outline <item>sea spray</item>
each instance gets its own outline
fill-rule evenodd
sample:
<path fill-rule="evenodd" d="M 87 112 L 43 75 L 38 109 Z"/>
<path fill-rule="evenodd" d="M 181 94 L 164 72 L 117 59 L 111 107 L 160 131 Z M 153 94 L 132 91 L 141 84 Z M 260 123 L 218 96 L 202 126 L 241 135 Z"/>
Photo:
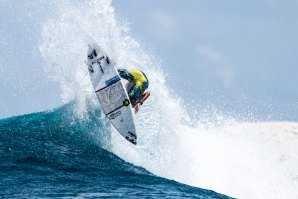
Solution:
<path fill-rule="evenodd" d="M 45 69 L 52 78 L 60 83 L 62 94 L 62 99 L 67 102 L 75 98 L 77 103 L 74 113 L 83 118 L 88 116 L 86 109 L 88 103 L 93 107 L 99 106 L 88 77 L 81 83 L 82 76 L 88 71 L 85 63 L 87 44 L 92 41 L 100 44 L 119 67 L 138 68 L 144 71 L 149 78 L 151 95 L 136 116 L 136 121 L 139 145 L 134 146 L 127 142 L 112 128 L 111 132 L 112 138 L 108 149 L 123 159 L 144 168 L 157 175 L 195 186 L 211 189 L 233 196 L 241 198 L 297 198 L 298 194 L 294 187 L 298 187 L 297 168 L 292 165 L 298 165 L 297 150 L 297 124 L 287 123 L 242 123 L 219 116 L 222 120 L 221 125 L 210 122 L 206 125 L 203 121 L 208 121 L 208 118 L 195 118 L 198 122 L 190 125 L 184 121 L 189 121 L 191 113 L 185 109 L 178 96 L 167 86 L 165 76 L 155 56 L 148 54 L 130 34 L 128 24 L 125 20 L 117 18 L 115 11 L 109 0 L 91 0 L 82 2 L 68 1 L 58 6 L 58 16 L 51 19 L 44 23 L 40 50 L 45 62 Z M 103 116 L 98 120 L 104 120 Z"/>

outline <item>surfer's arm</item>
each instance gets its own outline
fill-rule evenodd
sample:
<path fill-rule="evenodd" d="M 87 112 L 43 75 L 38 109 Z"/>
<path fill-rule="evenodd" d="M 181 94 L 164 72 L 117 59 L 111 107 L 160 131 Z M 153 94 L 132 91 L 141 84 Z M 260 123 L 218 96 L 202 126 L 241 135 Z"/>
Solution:
<path fill-rule="evenodd" d="M 135 109 L 135 113 L 137 113 L 139 111 L 140 107 L 143 103 L 143 102 L 147 100 L 150 95 L 150 92 L 146 92 L 146 93 L 142 95 L 142 99 L 136 104 Z"/>
<path fill-rule="evenodd" d="M 140 104 L 142 105 L 144 101 L 146 101 L 150 95 L 150 92 L 144 92 L 146 93 L 142 95 L 142 100 L 141 98 Z"/>
<path fill-rule="evenodd" d="M 132 82 L 134 78 L 133 75 L 132 75 L 125 69 L 119 69 L 117 70 L 121 78 L 128 80 L 130 82 Z"/>

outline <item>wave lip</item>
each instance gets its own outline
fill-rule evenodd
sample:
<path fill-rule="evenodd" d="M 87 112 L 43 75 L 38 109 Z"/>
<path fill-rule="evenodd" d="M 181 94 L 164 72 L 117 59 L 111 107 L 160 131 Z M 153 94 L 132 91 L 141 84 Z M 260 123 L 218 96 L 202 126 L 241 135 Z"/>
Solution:
<path fill-rule="evenodd" d="M 100 115 L 99 109 L 88 116 L 88 119 L 82 120 L 71 114 L 71 110 L 75 108 L 71 103 L 51 112 L 45 112 L 37 113 L 0 120 L 0 172 L 2 188 L 0 194 L 1 198 L 11 198 L 52 197 L 82 197 L 86 198 L 107 197 L 115 198 L 168 197 L 179 198 L 183 197 L 196 198 L 230 198 L 212 191 L 196 188 L 156 176 L 142 168 L 133 165 L 123 160 L 106 150 L 109 142 L 108 129 L 103 122 L 97 119 Z"/>

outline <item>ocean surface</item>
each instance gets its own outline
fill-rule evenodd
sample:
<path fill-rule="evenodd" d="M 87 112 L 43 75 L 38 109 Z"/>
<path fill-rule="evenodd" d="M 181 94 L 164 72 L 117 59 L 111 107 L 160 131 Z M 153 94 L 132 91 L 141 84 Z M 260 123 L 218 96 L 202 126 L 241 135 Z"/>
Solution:
<path fill-rule="evenodd" d="M 189 186 L 157 176 L 140 167 L 136 166 L 125 161 L 102 147 L 110 140 L 106 126 L 95 118 L 100 116 L 99 110 L 87 120 L 82 120 L 71 115 L 72 103 L 52 111 L 36 113 L 0 120 L 0 175 L 1 181 L 0 198 L 52 198 L 56 197 L 71 198 L 190 198 L 230 198 L 213 191 Z"/>

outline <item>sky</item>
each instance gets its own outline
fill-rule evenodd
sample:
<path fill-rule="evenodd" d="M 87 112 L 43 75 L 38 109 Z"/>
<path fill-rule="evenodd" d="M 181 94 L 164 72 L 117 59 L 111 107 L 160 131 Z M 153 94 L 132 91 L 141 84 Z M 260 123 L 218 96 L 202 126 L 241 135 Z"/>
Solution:
<path fill-rule="evenodd" d="M 50 80 L 44 71 L 42 65 L 43 60 L 40 57 L 38 48 L 41 37 L 41 27 L 42 23 L 47 17 L 45 7 L 39 6 L 37 1 L 2 1 L 0 3 L 0 86 L 0 118 L 4 118 L 33 112 L 37 112 L 47 110 L 55 107 L 61 104 L 59 88 L 57 83 Z"/>
<path fill-rule="evenodd" d="M 144 49 L 150 49 L 161 61 L 162 68 L 167 75 L 167 83 L 185 103 L 190 108 L 195 107 L 199 110 L 205 107 L 215 106 L 217 110 L 237 116 L 246 117 L 251 114 L 263 120 L 291 120 L 298 121 L 298 84 L 296 83 L 298 71 L 298 36 L 298 1 L 257 0 L 243 1 L 229 0 L 225 1 L 217 0 L 162 0 L 112 0 L 118 20 L 128 21 L 132 36 L 137 39 Z M 61 105 L 59 85 L 51 80 L 43 70 L 42 65 L 43 61 L 39 56 L 38 46 L 41 38 L 41 25 L 51 17 L 51 12 L 47 12 L 52 4 L 39 1 L 9 1 L 1 0 L 0 8 L 0 118 L 32 112 L 47 110 Z M 15 51 L 24 53 L 15 55 Z"/>
<path fill-rule="evenodd" d="M 247 115 L 251 113 L 263 119 L 282 119 L 297 120 L 298 104 L 298 86 L 296 79 L 298 72 L 297 60 L 298 42 L 297 38 L 298 28 L 298 14 L 296 10 L 298 6 L 298 1 L 255 0 L 249 1 L 240 1 L 232 0 L 226 1 L 212 0 L 175 1 L 168 0 L 160 1 L 141 1 L 133 0 L 125 1 L 115 0 L 114 4 L 119 13 L 131 23 L 132 30 L 137 35 L 141 35 L 141 40 L 154 47 L 164 62 L 163 68 L 167 72 L 170 85 L 182 96 L 186 96 L 187 100 L 192 99 L 201 106 L 213 104 L 224 111 L 238 113 L 242 115 Z"/>

